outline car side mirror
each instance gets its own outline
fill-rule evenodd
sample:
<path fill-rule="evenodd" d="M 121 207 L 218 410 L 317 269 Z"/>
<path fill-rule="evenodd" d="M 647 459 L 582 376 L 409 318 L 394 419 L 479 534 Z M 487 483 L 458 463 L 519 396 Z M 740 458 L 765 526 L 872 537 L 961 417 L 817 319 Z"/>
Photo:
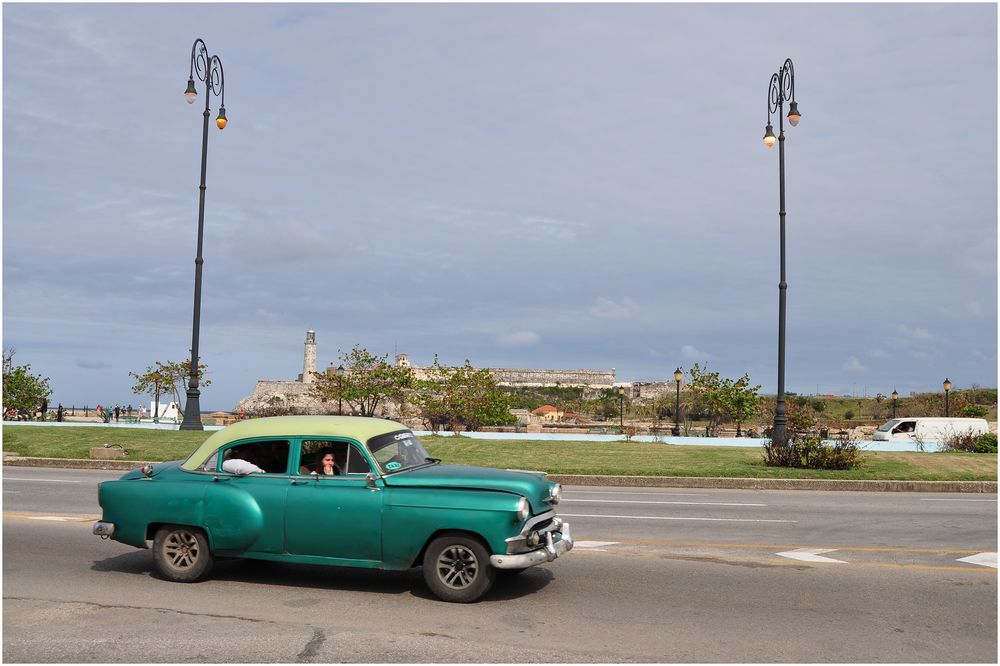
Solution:
<path fill-rule="evenodd" d="M 375 477 L 373 473 L 369 472 L 366 476 L 366 485 L 369 489 L 373 490 L 377 490 L 378 488 L 375 481 Z"/>

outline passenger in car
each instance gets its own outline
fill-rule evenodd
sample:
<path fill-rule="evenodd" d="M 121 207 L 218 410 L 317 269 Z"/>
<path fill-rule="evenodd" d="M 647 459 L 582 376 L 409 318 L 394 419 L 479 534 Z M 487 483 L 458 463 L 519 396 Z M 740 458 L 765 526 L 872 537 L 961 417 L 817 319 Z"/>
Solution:
<path fill-rule="evenodd" d="M 229 473 L 242 475 L 254 473 L 262 473 L 265 471 L 250 460 L 250 452 L 238 447 L 236 447 L 230 450 L 228 458 L 222 464 L 222 470 Z"/>
<path fill-rule="evenodd" d="M 339 466 L 335 462 L 334 450 L 330 448 L 326 448 L 319 452 L 318 460 L 313 471 L 310 473 L 321 475 L 339 475 L 343 473 Z"/>

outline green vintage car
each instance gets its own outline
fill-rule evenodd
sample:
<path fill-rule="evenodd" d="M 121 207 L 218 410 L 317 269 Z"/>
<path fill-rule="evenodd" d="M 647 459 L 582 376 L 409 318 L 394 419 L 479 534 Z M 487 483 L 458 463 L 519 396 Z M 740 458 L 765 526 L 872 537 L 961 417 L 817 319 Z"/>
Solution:
<path fill-rule="evenodd" d="M 246 420 L 214 433 L 185 460 L 142 467 L 98 486 L 103 518 L 93 526 L 93 533 L 143 549 L 152 541 L 154 569 L 163 579 L 192 583 L 208 575 L 216 557 L 238 557 L 298 563 L 399 570 L 422 565 L 427 586 L 443 601 L 474 602 L 490 589 L 498 571 L 517 572 L 555 559 L 573 547 L 569 524 L 557 517 L 553 507 L 560 501 L 561 487 L 536 473 L 444 464 L 430 457 L 417 437 L 402 424 L 377 418 L 293 416 Z"/>

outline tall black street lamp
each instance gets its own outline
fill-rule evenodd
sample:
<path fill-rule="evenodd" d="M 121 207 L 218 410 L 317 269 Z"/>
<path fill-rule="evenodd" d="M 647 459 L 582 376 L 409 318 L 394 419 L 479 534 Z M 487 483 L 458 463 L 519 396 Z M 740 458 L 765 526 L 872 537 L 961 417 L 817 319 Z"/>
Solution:
<path fill-rule="evenodd" d="M 896 410 L 897 406 L 898 394 L 895 388 L 891 395 L 892 401 L 893 401 L 892 406 L 893 411 L 892 412 L 892 418 L 895 419 L 896 417 Z"/>
<path fill-rule="evenodd" d="M 346 371 L 343 365 L 341 365 L 337 368 L 336 373 L 338 377 L 338 415 L 342 415 L 342 402 L 343 380 Z"/>
<path fill-rule="evenodd" d="M 683 375 L 679 367 L 674 371 L 674 376 L 676 384 L 675 409 L 675 423 L 672 432 L 673 436 L 680 436 L 679 415 L 679 398 L 680 382 L 683 376 Z"/>
<path fill-rule="evenodd" d="M 943 387 L 945 392 L 945 415 L 946 417 L 950 416 L 950 408 L 949 401 L 950 391 L 952 387 L 952 384 L 949 379 L 946 378 L 943 383 Z"/>
<path fill-rule="evenodd" d="M 623 387 L 619 387 L 618 390 L 620 405 L 620 429 L 624 430 L 623 420 L 624 410 L 624 402 L 625 390 Z"/>
<path fill-rule="evenodd" d="M 785 212 L 784 125 L 783 107 L 785 102 L 789 102 L 788 122 L 793 126 L 797 126 L 801 116 L 795 100 L 795 90 L 793 64 L 790 58 L 786 60 L 780 69 L 772 75 L 769 85 L 768 96 L 768 114 L 764 141 L 767 147 L 773 147 L 776 140 L 771 123 L 771 114 L 776 112 L 779 120 L 779 134 L 777 138 L 779 145 L 779 181 L 780 263 L 779 302 L 778 347 L 778 387 L 776 408 L 772 432 L 772 440 L 780 442 L 787 442 L 787 410 L 784 387 L 786 299 L 787 286 L 785 264 Z"/>
<path fill-rule="evenodd" d="M 224 129 L 227 123 L 224 101 L 224 76 L 222 63 L 218 56 L 210 55 L 203 40 L 198 37 L 193 44 L 190 63 L 189 80 L 184 94 L 189 104 L 193 104 L 198 95 L 195 85 L 195 76 L 205 84 L 205 107 L 203 115 L 203 130 L 197 247 L 195 263 L 195 275 L 192 342 L 189 380 L 186 405 L 180 430 L 203 430 L 200 415 L 200 392 L 198 388 L 199 362 L 199 343 L 204 217 L 206 182 L 208 134 L 211 95 L 219 96 L 221 101 L 216 123 L 220 130 Z"/>

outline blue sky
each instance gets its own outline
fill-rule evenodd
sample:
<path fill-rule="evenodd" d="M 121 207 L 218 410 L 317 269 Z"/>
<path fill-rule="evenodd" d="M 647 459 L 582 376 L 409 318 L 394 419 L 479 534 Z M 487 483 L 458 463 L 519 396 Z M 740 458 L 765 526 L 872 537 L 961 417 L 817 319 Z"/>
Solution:
<path fill-rule="evenodd" d="M 362 5 L 6 4 L 3 8 L 3 344 L 51 380 L 55 400 L 68 403 L 135 402 L 128 373 L 164 359 L 182 360 L 190 347 L 202 109 L 183 102 L 192 41 L 200 36 L 225 64 L 228 127 L 209 136 L 201 347 L 213 384 L 202 392 L 202 409 L 229 409 L 261 379 L 293 379 L 301 370 L 305 330 L 316 329 L 321 367 L 357 343 L 378 354 L 406 351 L 416 364 L 471 361 L 476 366 L 616 369 L 620 380 L 664 379 L 695 362 L 776 389 L 778 152 L 763 147 L 768 79 L 787 57 L 793 58 L 802 122 L 786 132 L 788 311 L 786 390 L 798 392 L 845 393 L 938 390 L 947 375 L 957 387 L 997 385 L 997 7 L 993 4 Z"/>

